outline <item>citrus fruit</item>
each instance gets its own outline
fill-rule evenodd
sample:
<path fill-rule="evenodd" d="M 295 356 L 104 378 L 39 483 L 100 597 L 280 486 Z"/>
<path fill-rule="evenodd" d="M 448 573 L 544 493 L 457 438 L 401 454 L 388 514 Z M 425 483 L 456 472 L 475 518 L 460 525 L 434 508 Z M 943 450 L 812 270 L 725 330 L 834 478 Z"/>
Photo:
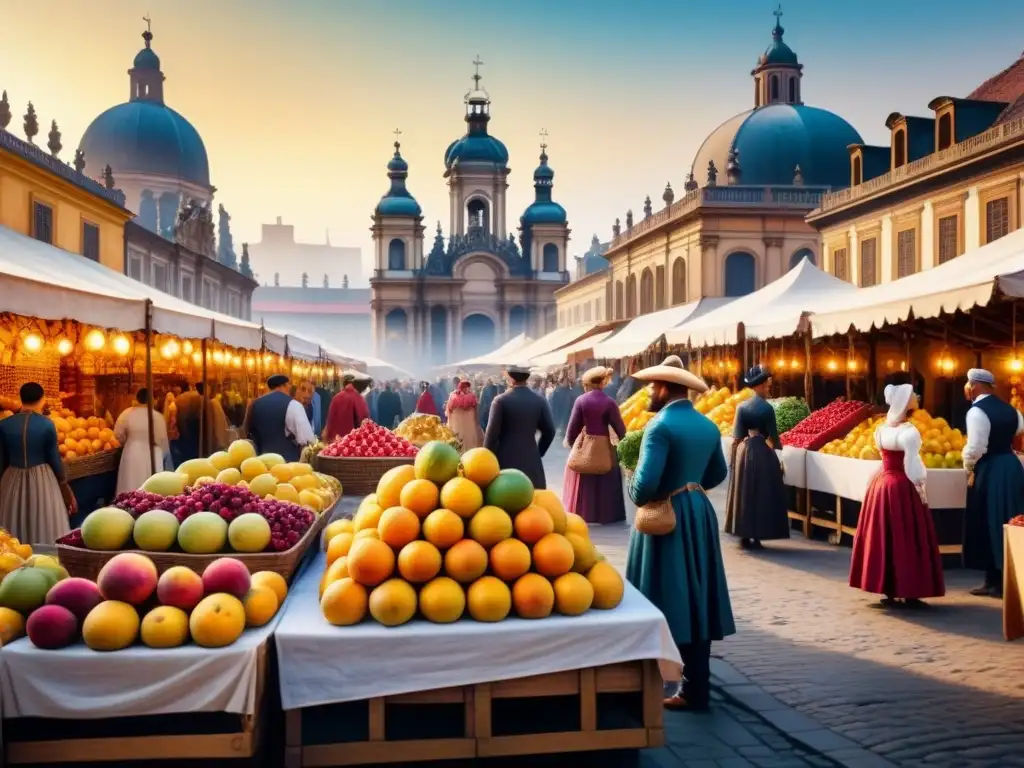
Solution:
<path fill-rule="evenodd" d="M 280 606 L 276 593 L 268 587 L 253 587 L 242 600 L 245 611 L 246 627 L 261 627 L 267 624 L 276 614 Z"/>
<path fill-rule="evenodd" d="M 558 577 L 553 584 L 556 610 L 563 615 L 574 616 L 583 614 L 590 608 L 594 598 L 594 591 L 593 587 L 586 577 L 579 573 L 570 572 Z"/>
<path fill-rule="evenodd" d="M 586 575 L 594 590 L 594 595 L 592 607 L 596 609 L 612 609 L 618 606 L 624 595 L 624 582 L 618 571 L 612 566 L 606 562 L 597 562 Z"/>
<path fill-rule="evenodd" d="M 486 504 L 499 507 L 512 514 L 524 509 L 532 502 L 534 495 L 534 487 L 528 476 L 519 470 L 513 469 L 506 469 L 500 471 L 491 483 L 486 487 L 485 498 Z"/>
<path fill-rule="evenodd" d="M 348 554 L 354 539 L 354 534 L 345 532 L 337 535 L 329 541 L 326 556 L 328 566 L 339 558 Z"/>
<path fill-rule="evenodd" d="M 584 519 L 579 515 L 575 513 L 568 513 L 566 516 L 567 523 L 566 528 L 566 533 L 573 533 L 589 539 L 589 529 Z"/>
<path fill-rule="evenodd" d="M 342 556 L 329 565 L 325 570 L 320 582 L 319 595 L 322 597 L 327 587 L 333 582 L 349 576 L 347 561 L 347 556 Z"/>
<path fill-rule="evenodd" d="M 572 570 L 581 574 L 586 574 L 598 560 L 597 551 L 589 539 L 574 533 L 567 533 L 565 537 L 572 547 L 574 554 L 574 559 Z"/>
<path fill-rule="evenodd" d="M 511 610 L 512 600 L 511 592 L 506 584 L 496 577 L 490 576 L 485 576 L 472 583 L 467 592 L 467 603 L 470 614 L 475 620 L 482 622 L 496 622 L 505 619 Z"/>
<path fill-rule="evenodd" d="M 353 528 L 356 533 L 367 528 L 376 528 L 384 509 L 375 503 L 366 506 L 358 511 L 353 519 Z"/>
<path fill-rule="evenodd" d="M 412 586 L 402 579 L 394 578 L 386 581 L 373 589 L 369 597 L 369 610 L 374 619 L 386 626 L 392 627 L 406 623 L 414 616 L 417 608 L 417 595 Z"/>
<path fill-rule="evenodd" d="M 443 550 L 447 549 L 462 539 L 464 535 L 464 522 L 459 516 L 450 510 L 444 509 L 437 509 L 429 514 L 423 522 L 422 529 L 424 538 L 439 549 Z"/>
<path fill-rule="evenodd" d="M 283 604 L 285 598 L 288 592 L 288 588 L 286 580 L 279 574 L 273 571 L 262 571 L 252 574 L 250 582 L 251 587 L 267 587 L 274 591 L 278 598 L 279 604 Z"/>
<path fill-rule="evenodd" d="M 400 496 L 400 505 L 412 511 L 420 518 L 424 518 L 438 507 L 439 492 L 437 486 L 429 480 L 423 479 L 414 479 L 403 487 Z"/>
<path fill-rule="evenodd" d="M 377 529 L 381 540 L 396 550 L 400 550 L 405 545 L 418 538 L 420 529 L 420 520 L 414 512 L 403 507 L 396 506 L 385 510 L 378 523 Z"/>
<path fill-rule="evenodd" d="M 368 594 L 366 588 L 351 578 L 344 578 L 330 584 L 321 599 L 321 610 L 324 617 L 330 624 L 337 626 L 348 626 L 361 622 L 366 615 L 368 604 Z"/>
<path fill-rule="evenodd" d="M 516 537 L 526 543 L 532 545 L 548 534 L 554 532 L 554 522 L 547 510 L 535 504 L 531 504 L 515 516 L 514 527 Z"/>
<path fill-rule="evenodd" d="M 458 452 L 449 444 L 438 441 L 430 441 L 420 448 L 416 456 L 414 465 L 416 478 L 429 480 L 439 486 L 443 486 L 446 482 L 457 475 L 460 460 Z"/>
<path fill-rule="evenodd" d="M 566 515 L 564 508 L 560 499 L 556 493 L 550 490 L 544 489 L 538 489 L 534 491 L 533 505 L 539 506 L 547 510 L 552 518 L 554 525 L 554 532 L 564 534 L 567 526 Z"/>
<path fill-rule="evenodd" d="M 345 518 L 332 521 L 326 528 L 324 534 L 324 542 L 328 542 L 336 535 L 344 532 L 355 533 L 354 523 L 352 519 Z"/>
<path fill-rule="evenodd" d="M 484 574 L 488 564 L 488 556 L 486 550 L 477 542 L 469 539 L 465 539 L 456 543 L 445 553 L 444 564 L 446 574 L 460 583 L 470 583 Z"/>
<path fill-rule="evenodd" d="M 378 530 L 374 527 L 372 528 L 365 528 L 359 531 L 355 534 L 354 541 L 365 538 L 371 538 L 379 540 L 380 538 Z"/>
<path fill-rule="evenodd" d="M 498 474 L 500 470 L 498 459 L 491 451 L 485 448 L 473 448 L 463 454 L 459 467 L 459 474 L 483 489 L 490 484 Z"/>
<path fill-rule="evenodd" d="M 540 619 L 549 616 L 553 608 L 555 599 L 553 587 L 549 581 L 538 573 L 527 573 L 518 579 L 512 587 L 512 602 L 518 616 L 528 619 Z"/>
<path fill-rule="evenodd" d="M 468 531 L 469 537 L 486 548 L 490 548 L 499 542 L 511 537 L 513 532 L 513 521 L 504 510 L 494 506 L 484 506 L 469 520 Z"/>
<path fill-rule="evenodd" d="M 440 493 L 440 503 L 443 508 L 450 509 L 463 518 L 469 518 L 483 506 L 483 493 L 477 485 L 466 478 L 456 477 L 445 483 Z"/>
<path fill-rule="evenodd" d="M 427 620 L 437 623 L 451 623 L 461 618 L 466 606 L 466 597 L 462 586 L 452 579 L 444 576 L 433 579 L 422 587 L 419 594 L 419 610 Z"/>
<path fill-rule="evenodd" d="M 402 465 L 393 468 L 384 473 L 378 483 L 376 494 L 376 503 L 380 508 L 385 509 L 400 505 L 401 492 L 405 485 L 416 478 L 414 467 L 410 465 Z"/>
<path fill-rule="evenodd" d="M 492 572 L 502 580 L 512 582 L 530 570 L 531 554 L 528 546 L 520 540 L 510 538 L 499 542 L 490 550 L 489 557 Z"/>
<path fill-rule="evenodd" d="M 347 558 L 347 568 L 351 577 L 365 586 L 376 586 L 392 575 L 395 565 L 395 555 L 391 547 L 377 539 L 367 538 L 354 542 Z"/>
<path fill-rule="evenodd" d="M 573 565 L 575 555 L 572 545 L 565 537 L 555 533 L 551 533 L 539 540 L 533 547 L 532 554 L 534 565 L 538 573 L 551 578 L 559 576 L 570 571 Z"/>
<path fill-rule="evenodd" d="M 402 577 L 412 583 L 422 583 L 430 581 L 440 572 L 442 565 L 442 557 L 440 551 L 432 544 L 426 541 L 412 541 L 402 548 L 397 559 L 398 570 Z"/>

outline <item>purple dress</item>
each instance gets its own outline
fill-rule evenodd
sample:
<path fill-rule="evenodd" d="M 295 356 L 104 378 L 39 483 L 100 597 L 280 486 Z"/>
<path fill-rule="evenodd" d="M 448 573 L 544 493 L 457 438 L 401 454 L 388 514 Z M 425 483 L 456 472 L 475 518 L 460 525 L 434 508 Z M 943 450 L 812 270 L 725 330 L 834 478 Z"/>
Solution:
<path fill-rule="evenodd" d="M 581 475 L 566 467 L 563 486 L 563 503 L 567 511 L 579 514 L 589 523 L 606 524 L 619 522 L 625 519 L 625 511 L 621 475 L 617 460 L 612 470 L 602 475 Z M 589 435 L 608 435 L 611 428 L 621 440 L 626 430 L 615 400 L 600 390 L 591 390 L 579 397 L 574 403 L 567 430 L 567 440 L 571 446 L 585 426 Z"/>

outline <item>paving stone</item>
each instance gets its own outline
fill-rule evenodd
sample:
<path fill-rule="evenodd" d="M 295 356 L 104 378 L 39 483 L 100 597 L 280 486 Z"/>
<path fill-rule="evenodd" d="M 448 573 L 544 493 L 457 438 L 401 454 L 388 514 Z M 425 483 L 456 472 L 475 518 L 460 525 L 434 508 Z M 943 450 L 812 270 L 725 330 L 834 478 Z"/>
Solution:
<path fill-rule="evenodd" d="M 816 751 L 828 754 L 843 749 L 856 748 L 856 744 L 850 740 L 828 729 L 818 729 L 818 730 L 798 732 L 789 732 L 793 737 L 803 745 Z"/>
<path fill-rule="evenodd" d="M 815 719 L 793 709 L 769 710 L 761 713 L 767 721 L 788 735 L 792 735 L 805 732 L 818 731 L 822 730 L 821 723 Z"/>

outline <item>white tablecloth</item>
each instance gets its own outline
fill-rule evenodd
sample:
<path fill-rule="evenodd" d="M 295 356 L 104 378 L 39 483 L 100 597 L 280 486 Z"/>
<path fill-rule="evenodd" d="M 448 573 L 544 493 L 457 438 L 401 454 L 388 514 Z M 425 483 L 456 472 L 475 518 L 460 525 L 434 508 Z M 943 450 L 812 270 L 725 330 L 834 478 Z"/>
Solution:
<path fill-rule="evenodd" d="M 813 490 L 837 495 L 855 501 L 863 501 L 867 488 L 875 474 L 880 470 L 880 461 L 861 460 L 815 452 L 806 452 L 806 475 L 807 487 Z M 926 491 L 930 506 L 935 509 L 958 509 L 966 507 L 967 473 L 962 469 L 927 469 Z"/>
<path fill-rule="evenodd" d="M 235 644 L 221 649 L 207 649 L 191 644 L 174 649 L 155 649 L 139 646 L 108 653 L 93 651 L 81 644 L 57 651 L 38 650 L 26 637 L 0 649 L 0 706 L 3 718 L 38 717 L 81 720 L 203 711 L 254 714 L 256 705 L 257 661 L 260 646 L 267 642 L 284 610 L 263 628 L 247 630 Z"/>
<path fill-rule="evenodd" d="M 387 628 L 370 620 L 353 627 L 333 627 L 322 616 L 318 602 L 318 586 L 324 564 L 323 555 L 304 572 L 296 584 L 275 636 L 278 653 L 282 707 L 287 710 L 354 700 L 502 680 L 636 660 L 657 659 L 676 667 L 682 662 L 663 615 L 627 582 L 624 600 L 614 611 L 591 611 L 579 617 L 554 616 L 536 621 L 510 618 L 498 623 L 480 623 L 467 619 L 443 626 L 420 620 L 395 628 Z"/>
<path fill-rule="evenodd" d="M 797 488 L 806 488 L 806 456 L 808 452 L 804 449 L 791 446 L 783 446 L 781 458 L 785 468 L 785 484 Z M 728 436 L 723 436 L 721 440 L 727 463 L 731 461 L 731 452 L 734 439 Z"/>

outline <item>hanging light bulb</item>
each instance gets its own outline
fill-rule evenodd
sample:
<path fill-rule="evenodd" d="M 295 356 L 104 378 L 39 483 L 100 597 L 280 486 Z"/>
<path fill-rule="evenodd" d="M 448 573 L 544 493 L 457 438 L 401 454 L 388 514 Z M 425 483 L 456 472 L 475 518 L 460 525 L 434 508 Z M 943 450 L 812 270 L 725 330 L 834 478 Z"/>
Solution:
<path fill-rule="evenodd" d="M 790 366 L 792 370 L 799 370 L 800 366 L 800 363 L 798 359 L 794 357 L 790 362 Z"/>
<path fill-rule="evenodd" d="M 178 356 L 181 350 L 180 346 L 176 340 L 170 339 L 163 344 L 161 350 L 161 356 L 167 359 L 172 359 Z"/>
<path fill-rule="evenodd" d="M 182 349 L 185 355 L 190 355 L 193 350 L 193 345 L 189 340 L 184 341 Z"/>
<path fill-rule="evenodd" d="M 84 344 L 87 349 L 94 352 L 100 350 L 104 347 L 106 339 L 102 330 L 94 329 L 89 331 L 84 340 Z"/>
<path fill-rule="evenodd" d="M 838 364 L 834 358 L 831 358 L 827 361 L 826 366 L 827 370 L 831 372 L 835 372 L 838 368 Z"/>
<path fill-rule="evenodd" d="M 242 358 L 238 355 L 234 355 L 232 358 L 232 366 L 235 368 L 241 368 L 242 364 Z"/>
<path fill-rule="evenodd" d="M 197 365 L 201 364 L 202 360 L 202 354 L 198 351 L 194 351 L 191 356 L 193 363 Z"/>
<path fill-rule="evenodd" d="M 858 368 L 858 364 L 856 359 L 850 359 L 847 363 L 847 370 L 851 372 L 856 372 Z"/>
<path fill-rule="evenodd" d="M 1024 361 L 1017 358 L 1013 358 L 1010 362 L 1009 366 L 1011 371 L 1015 373 L 1018 373 L 1024 370 Z"/>
<path fill-rule="evenodd" d="M 25 351 L 31 354 L 35 354 L 41 351 L 43 347 L 43 340 L 40 335 L 33 333 L 26 336 L 23 341 L 23 347 Z"/>
<path fill-rule="evenodd" d="M 256 361 L 251 355 L 246 358 L 246 367 L 250 369 L 255 367 Z"/>
<path fill-rule="evenodd" d="M 74 346 L 70 340 L 66 338 L 61 338 L 58 342 L 57 347 L 58 353 L 62 356 L 68 356 L 73 350 Z"/>
<path fill-rule="evenodd" d="M 270 366 L 271 363 L 274 357 L 270 354 L 265 354 L 263 357 L 263 362 L 264 366 Z"/>
<path fill-rule="evenodd" d="M 118 355 L 123 356 L 127 355 L 131 346 L 129 339 L 123 335 L 119 335 L 114 338 L 112 345 L 114 350 Z"/>
<path fill-rule="evenodd" d="M 212 357 L 214 363 L 220 365 L 224 364 L 225 360 L 224 352 L 218 349 L 213 352 Z"/>

